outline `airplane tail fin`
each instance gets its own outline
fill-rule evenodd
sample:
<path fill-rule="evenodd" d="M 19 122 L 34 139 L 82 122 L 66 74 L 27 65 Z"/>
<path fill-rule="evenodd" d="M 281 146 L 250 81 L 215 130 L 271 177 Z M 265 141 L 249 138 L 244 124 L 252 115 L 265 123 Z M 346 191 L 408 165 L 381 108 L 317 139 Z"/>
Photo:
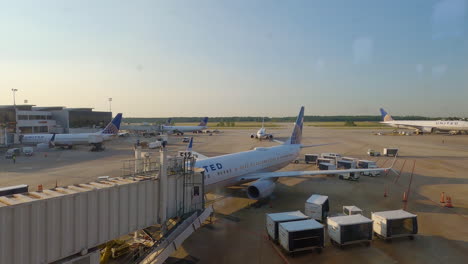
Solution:
<path fill-rule="evenodd" d="M 187 146 L 186 150 L 187 152 L 191 152 L 192 151 L 193 141 L 193 137 L 191 137 L 188 145 Z"/>
<path fill-rule="evenodd" d="M 208 122 L 208 117 L 204 117 L 201 121 L 199 125 L 200 126 L 206 126 Z"/>
<path fill-rule="evenodd" d="M 304 118 L 304 106 L 302 106 L 296 120 L 292 134 L 287 144 L 301 144 L 302 134 Z"/>
<path fill-rule="evenodd" d="M 393 121 L 393 119 L 391 115 L 386 112 L 383 108 L 380 108 L 380 112 L 381 112 L 382 119 L 384 122 L 387 121 Z"/>
<path fill-rule="evenodd" d="M 168 118 L 165 124 L 165 125 L 169 125 L 168 126 L 172 124 L 172 118 Z"/>
<path fill-rule="evenodd" d="M 55 147 L 55 141 L 56 133 L 54 133 L 49 142 L 49 148 L 51 148 Z"/>
<path fill-rule="evenodd" d="M 118 113 L 106 127 L 102 130 L 101 134 L 106 134 L 117 135 L 119 131 L 122 118 L 122 113 Z"/>

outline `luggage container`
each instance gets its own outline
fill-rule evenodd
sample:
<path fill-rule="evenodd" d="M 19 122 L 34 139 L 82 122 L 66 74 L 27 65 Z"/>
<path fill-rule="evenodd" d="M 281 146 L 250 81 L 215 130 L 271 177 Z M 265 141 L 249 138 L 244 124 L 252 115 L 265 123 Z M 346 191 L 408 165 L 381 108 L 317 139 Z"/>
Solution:
<path fill-rule="evenodd" d="M 337 163 L 337 168 L 340 169 L 355 169 L 356 167 L 356 163 L 355 161 L 343 160 L 338 160 Z"/>
<path fill-rule="evenodd" d="M 359 168 L 368 169 L 378 168 L 378 167 L 375 161 L 363 160 L 359 160 L 358 165 Z M 368 172 L 360 172 L 360 175 L 369 176 L 374 177 L 380 175 L 380 172 L 378 171 L 372 171 Z"/>
<path fill-rule="evenodd" d="M 318 252 L 321 252 L 324 246 L 324 226 L 318 222 L 314 220 L 305 220 L 301 221 L 297 221 L 282 223 L 279 224 L 279 242 L 285 251 L 291 254 L 297 252 L 307 250 L 317 249 Z"/>
<path fill-rule="evenodd" d="M 342 157 L 341 160 L 353 161 L 357 164 L 358 159 L 357 158 L 347 157 Z"/>
<path fill-rule="evenodd" d="M 335 160 L 333 159 L 322 158 L 318 158 L 317 161 L 317 166 L 322 163 L 327 163 L 334 164 Z"/>
<path fill-rule="evenodd" d="M 288 212 L 276 213 L 266 214 L 266 224 L 267 232 L 271 240 L 277 241 L 278 239 L 278 224 L 284 222 L 306 220 L 310 218 L 302 213 L 303 212 L 297 211 L 291 211 L 293 212 Z"/>
<path fill-rule="evenodd" d="M 388 156 L 396 156 L 398 153 L 398 148 L 384 148 L 383 151 L 383 155 Z"/>
<path fill-rule="evenodd" d="M 329 156 L 335 158 L 341 158 L 341 155 L 337 153 L 323 153 L 322 152 L 321 157 Z"/>
<path fill-rule="evenodd" d="M 415 215 L 400 209 L 401 210 L 386 211 L 376 212 L 372 213 L 373 227 L 374 234 L 378 237 L 384 239 L 391 239 L 397 237 L 409 237 L 411 240 L 414 239 L 414 235 L 418 233 L 417 215 Z"/>
<path fill-rule="evenodd" d="M 308 198 L 305 204 L 305 215 L 306 215 L 311 218 L 322 222 L 328 216 L 329 210 L 329 203 L 328 196 L 318 195 L 319 194 L 314 194 Z"/>
<path fill-rule="evenodd" d="M 312 163 L 316 163 L 318 158 L 319 158 L 319 155 L 317 154 L 305 154 L 305 163 L 307 164 Z"/>
<path fill-rule="evenodd" d="M 359 208 L 355 206 L 343 206 L 343 213 L 346 215 L 352 215 L 361 214 L 361 216 L 363 211 Z"/>
<path fill-rule="evenodd" d="M 361 215 L 357 213 L 357 215 L 340 216 L 334 217 L 330 217 L 327 219 L 328 231 L 329 236 L 332 244 L 341 246 L 345 245 L 364 242 L 368 246 L 370 246 L 370 242 L 372 239 L 372 220 Z"/>
<path fill-rule="evenodd" d="M 321 170 L 336 170 L 336 166 L 334 164 L 330 163 L 319 163 L 318 167 L 320 171 Z"/>
<path fill-rule="evenodd" d="M 360 176 L 354 172 L 348 172 L 344 173 L 340 173 L 338 174 L 338 178 L 341 180 L 346 180 L 355 181 L 359 180 Z"/>

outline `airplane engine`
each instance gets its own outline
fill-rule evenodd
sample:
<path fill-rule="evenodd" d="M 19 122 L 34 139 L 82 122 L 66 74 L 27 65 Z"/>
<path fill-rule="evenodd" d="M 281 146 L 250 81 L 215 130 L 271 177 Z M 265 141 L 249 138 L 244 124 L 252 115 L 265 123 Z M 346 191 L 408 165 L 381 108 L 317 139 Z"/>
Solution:
<path fill-rule="evenodd" d="M 434 132 L 434 128 L 432 127 L 423 127 L 422 130 L 424 133 L 433 133 Z"/>
<path fill-rule="evenodd" d="M 273 139 L 273 135 L 269 135 L 268 137 L 269 139 Z"/>
<path fill-rule="evenodd" d="M 253 199 L 258 200 L 267 197 L 273 193 L 275 187 L 275 183 L 271 180 L 267 179 L 263 180 L 258 180 L 249 186 L 247 190 L 247 194 L 250 199 Z"/>

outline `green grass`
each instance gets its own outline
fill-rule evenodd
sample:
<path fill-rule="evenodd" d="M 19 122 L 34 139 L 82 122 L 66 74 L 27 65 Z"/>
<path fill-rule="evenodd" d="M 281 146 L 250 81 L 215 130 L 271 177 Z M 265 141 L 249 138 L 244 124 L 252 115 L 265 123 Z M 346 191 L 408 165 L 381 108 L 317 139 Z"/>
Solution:
<path fill-rule="evenodd" d="M 217 123 L 210 123 L 208 124 L 211 129 L 219 128 L 220 129 L 236 129 L 255 128 L 259 128 L 262 126 L 262 122 L 235 122 L 235 127 L 230 127 L 226 126 L 222 127 L 219 127 L 215 126 L 219 123 L 215 122 Z M 283 123 L 280 123 L 266 122 L 265 125 L 266 128 L 279 128 L 283 126 Z M 174 125 L 179 126 L 195 126 L 199 124 L 200 123 L 177 123 Z"/>
<path fill-rule="evenodd" d="M 306 122 L 305 125 L 308 126 L 316 127 L 335 128 L 347 128 L 351 129 L 358 128 L 389 128 L 389 127 L 385 125 L 378 122 L 370 122 L 372 121 L 364 122 L 353 122 L 357 125 L 355 126 L 345 126 L 345 122 Z"/>

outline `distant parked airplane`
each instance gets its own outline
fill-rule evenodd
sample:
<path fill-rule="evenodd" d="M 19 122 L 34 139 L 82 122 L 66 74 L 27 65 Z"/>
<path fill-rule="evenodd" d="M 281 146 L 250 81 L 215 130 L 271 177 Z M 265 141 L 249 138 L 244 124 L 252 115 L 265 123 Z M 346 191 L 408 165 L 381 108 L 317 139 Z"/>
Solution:
<path fill-rule="evenodd" d="M 273 139 L 273 135 L 271 134 L 266 133 L 266 130 L 264 126 L 264 119 L 263 117 L 262 126 L 259 130 L 258 130 L 256 134 L 253 134 L 252 133 L 251 138 L 260 139 L 258 140 L 267 139 Z"/>
<path fill-rule="evenodd" d="M 204 117 L 201 121 L 198 126 L 181 126 L 163 125 L 161 126 L 161 130 L 166 133 L 173 134 L 180 134 L 182 135 L 187 132 L 194 132 L 203 130 L 207 128 L 208 118 L 209 117 Z M 170 122 L 171 118 L 167 121 Z"/>
<path fill-rule="evenodd" d="M 102 141 L 110 140 L 114 136 L 118 135 L 122 118 L 122 114 L 118 113 L 113 119 L 103 130 L 98 132 L 92 133 L 85 133 L 63 134 L 25 134 L 20 136 L 20 142 L 23 144 L 31 144 L 35 145 L 42 144 L 53 144 L 54 146 L 58 146 L 71 148 L 75 145 L 87 145 L 91 144 L 102 143 Z"/>
<path fill-rule="evenodd" d="M 414 129 L 420 132 L 429 133 L 433 133 L 437 131 L 442 131 L 449 132 L 452 134 L 456 134 L 468 131 L 468 121 L 455 121 L 433 120 L 394 120 L 391 115 L 386 112 L 383 108 L 380 108 L 381 115 L 383 120 L 381 123 L 394 127 L 399 128 Z"/>

